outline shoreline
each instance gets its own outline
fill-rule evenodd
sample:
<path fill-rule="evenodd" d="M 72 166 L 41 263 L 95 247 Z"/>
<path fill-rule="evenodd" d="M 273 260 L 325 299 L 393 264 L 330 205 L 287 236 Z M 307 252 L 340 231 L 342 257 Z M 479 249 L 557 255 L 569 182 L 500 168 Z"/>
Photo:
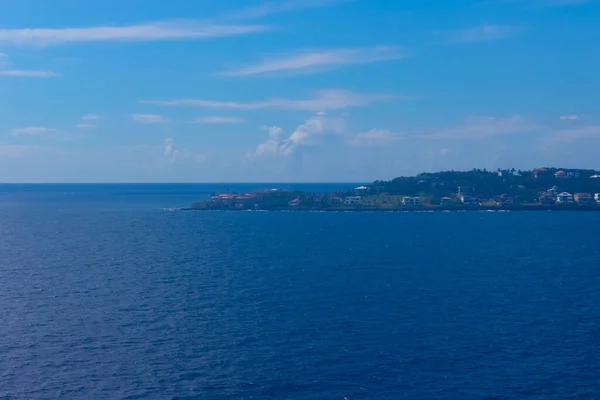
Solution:
<path fill-rule="evenodd" d="M 260 212 L 417 212 L 492 212 L 514 212 L 535 211 L 539 212 L 543 211 L 548 212 L 600 212 L 600 207 L 597 206 L 589 207 L 578 206 L 574 207 L 565 206 L 555 207 L 533 206 L 524 206 L 522 207 L 499 208 L 479 207 L 464 207 L 442 208 L 396 208 L 392 209 L 376 208 L 200 208 L 188 207 L 177 209 L 180 211 L 213 211 L 236 212 L 247 212 L 251 211 Z"/>

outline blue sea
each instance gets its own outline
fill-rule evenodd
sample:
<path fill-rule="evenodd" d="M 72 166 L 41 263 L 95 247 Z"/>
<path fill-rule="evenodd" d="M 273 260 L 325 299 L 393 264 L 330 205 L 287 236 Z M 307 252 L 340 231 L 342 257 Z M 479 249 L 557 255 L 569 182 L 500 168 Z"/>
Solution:
<path fill-rule="evenodd" d="M 600 213 L 544 212 L 370 213 L 175 211 L 216 191 L 266 189 L 264 185 L 0 185 L 0 399 L 438 399 L 600 399 Z M 277 185 L 311 191 L 332 190 L 347 185 Z"/>

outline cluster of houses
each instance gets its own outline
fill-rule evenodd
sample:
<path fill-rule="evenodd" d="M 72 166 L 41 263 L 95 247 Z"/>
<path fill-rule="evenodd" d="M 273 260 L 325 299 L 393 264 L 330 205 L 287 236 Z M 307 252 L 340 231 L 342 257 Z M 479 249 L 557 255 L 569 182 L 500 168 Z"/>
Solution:
<path fill-rule="evenodd" d="M 280 191 L 276 189 L 272 189 L 259 192 L 239 194 L 230 193 L 213 195 L 211 199 L 213 204 L 219 204 L 231 208 L 245 208 L 250 204 L 257 207 L 273 195 L 277 196 L 291 207 L 298 206 L 306 201 L 306 197 L 289 198 L 285 199 L 285 191 Z M 324 202 L 332 206 L 375 206 L 382 201 L 382 197 L 371 192 L 371 188 L 364 186 L 359 186 L 344 195 L 328 194 L 314 194 L 314 199 L 322 204 Z M 518 202 L 515 198 L 505 195 L 498 196 L 493 199 L 481 199 L 476 196 L 472 186 L 459 186 L 456 194 L 452 197 L 442 197 L 439 201 L 439 205 L 443 207 L 451 207 L 459 204 L 467 206 L 491 206 L 500 207 L 511 206 Z M 600 205 L 600 193 L 577 193 L 573 194 L 562 191 L 556 185 L 539 195 L 539 205 L 570 205 L 574 204 L 581 205 Z M 408 207 L 422 207 L 421 198 L 417 196 L 391 196 L 395 198 L 389 204 L 398 204 Z M 554 174 L 561 179 L 568 179 L 573 177 L 563 171 L 559 171 Z M 508 174 L 512 171 L 499 171 L 499 173 Z M 599 174 L 590 178 L 600 178 Z M 538 173 L 545 173 L 541 169 Z"/>
<path fill-rule="evenodd" d="M 581 193 L 571 194 L 567 192 L 563 192 L 556 194 L 555 199 L 556 204 L 573 204 L 575 203 L 583 205 L 600 204 L 600 193 L 597 193 L 592 196 L 591 194 L 587 193 Z"/>

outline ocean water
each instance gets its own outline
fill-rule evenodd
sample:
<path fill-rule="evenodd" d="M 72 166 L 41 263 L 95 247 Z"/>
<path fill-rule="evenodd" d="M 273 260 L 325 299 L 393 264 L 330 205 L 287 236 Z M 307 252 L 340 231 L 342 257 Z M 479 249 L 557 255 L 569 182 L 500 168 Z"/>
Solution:
<path fill-rule="evenodd" d="M 529 399 L 600 399 L 600 213 L 541 212 L 377 213 L 233 212 L 170 211 L 223 188 L 242 191 L 255 186 L 209 185 L 0 185 L 0 399 Z M 308 185 L 307 190 L 329 190 L 337 186 Z"/>

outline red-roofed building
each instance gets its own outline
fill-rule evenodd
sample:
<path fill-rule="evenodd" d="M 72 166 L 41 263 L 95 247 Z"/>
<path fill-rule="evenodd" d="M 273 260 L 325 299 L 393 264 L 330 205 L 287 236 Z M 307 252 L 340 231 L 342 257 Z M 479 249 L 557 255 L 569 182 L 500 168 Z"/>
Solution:
<path fill-rule="evenodd" d="M 569 177 L 567 173 L 564 171 L 560 170 L 555 173 L 555 177 L 559 179 L 565 179 Z"/>
<path fill-rule="evenodd" d="M 574 200 L 579 204 L 585 205 L 588 204 L 592 204 L 593 202 L 593 197 L 588 193 L 578 193 L 574 195 Z"/>

